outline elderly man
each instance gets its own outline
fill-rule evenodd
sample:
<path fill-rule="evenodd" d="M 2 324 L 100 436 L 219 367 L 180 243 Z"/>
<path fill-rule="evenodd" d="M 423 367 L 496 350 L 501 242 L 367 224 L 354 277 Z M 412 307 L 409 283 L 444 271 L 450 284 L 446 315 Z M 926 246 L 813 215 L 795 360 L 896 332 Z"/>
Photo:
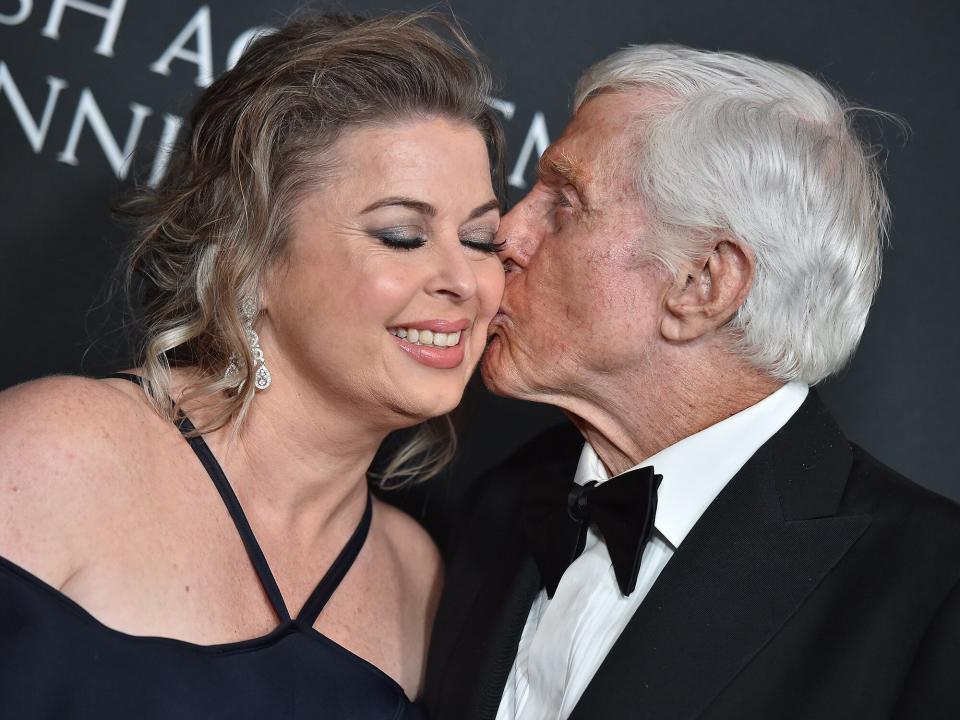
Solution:
<path fill-rule="evenodd" d="M 497 394 L 557 405 L 574 423 L 538 439 L 477 483 L 458 529 L 432 644 L 426 700 L 434 718 L 547 719 L 960 718 L 960 510 L 892 472 L 845 438 L 810 387 L 844 366 L 859 342 L 878 281 L 888 204 L 871 154 L 851 129 L 851 111 L 822 84 L 796 69 L 739 55 L 651 45 L 623 50 L 589 70 L 577 86 L 574 119 L 541 159 L 539 183 L 500 225 L 508 283 L 483 365 L 486 384 Z"/>

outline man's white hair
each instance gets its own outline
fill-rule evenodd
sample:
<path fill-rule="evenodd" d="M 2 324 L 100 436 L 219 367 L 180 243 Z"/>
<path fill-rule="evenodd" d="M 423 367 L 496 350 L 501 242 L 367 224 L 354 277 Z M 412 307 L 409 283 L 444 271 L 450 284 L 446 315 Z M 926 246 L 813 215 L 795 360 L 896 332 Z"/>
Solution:
<path fill-rule="evenodd" d="M 887 232 L 889 205 L 872 152 L 855 134 L 852 124 L 853 109 L 820 82 L 795 68 L 734 53 L 706 52 L 678 46 L 656 45 L 627 47 L 590 68 L 577 84 L 574 111 L 598 92 L 659 91 L 666 98 L 638 122 L 629 162 L 639 196 L 651 214 L 653 231 L 648 251 L 676 276 L 683 262 L 703 255 L 724 232 L 746 244 L 756 256 L 756 275 L 746 301 L 730 324 L 735 350 L 775 378 L 815 383 L 840 369 L 851 357 L 861 337 L 880 276 L 881 255 Z"/>

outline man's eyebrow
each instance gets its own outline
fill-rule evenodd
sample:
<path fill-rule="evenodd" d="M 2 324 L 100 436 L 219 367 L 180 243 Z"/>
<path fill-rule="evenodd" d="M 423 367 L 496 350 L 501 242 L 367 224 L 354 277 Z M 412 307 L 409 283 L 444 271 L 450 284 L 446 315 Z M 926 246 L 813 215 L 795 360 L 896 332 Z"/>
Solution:
<path fill-rule="evenodd" d="M 369 205 L 362 210 L 360 214 L 365 214 L 384 207 L 397 206 L 404 207 L 429 217 L 434 217 L 437 213 L 436 208 L 428 203 L 410 198 L 399 196 L 392 196 L 377 201 Z"/>
<path fill-rule="evenodd" d="M 559 177 L 571 185 L 582 195 L 583 181 L 583 174 L 579 163 L 567 155 L 561 153 L 557 155 L 542 155 L 537 166 L 537 173 L 541 180 L 545 181 L 550 177 Z"/>

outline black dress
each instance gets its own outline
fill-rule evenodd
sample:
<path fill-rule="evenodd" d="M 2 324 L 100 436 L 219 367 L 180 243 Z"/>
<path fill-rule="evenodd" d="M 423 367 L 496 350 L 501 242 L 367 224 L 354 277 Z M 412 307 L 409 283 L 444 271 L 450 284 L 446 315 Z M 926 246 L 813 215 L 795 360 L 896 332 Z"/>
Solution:
<path fill-rule="evenodd" d="M 235 495 L 220 466 L 201 437 L 187 438 L 222 496 L 281 624 L 267 635 L 245 641 L 208 646 L 167 638 L 133 636 L 108 628 L 71 599 L 13 563 L 0 557 L 0 718 L 20 720 L 82 718 L 140 720 L 153 718 L 276 719 L 423 720 L 422 710 L 408 700 L 399 684 L 373 665 L 312 628 L 314 622 L 356 558 L 366 538 L 373 512 L 370 497 L 359 526 L 295 619 L 289 615 L 276 582 Z M 185 417 L 179 425 L 184 434 L 194 429 Z"/>

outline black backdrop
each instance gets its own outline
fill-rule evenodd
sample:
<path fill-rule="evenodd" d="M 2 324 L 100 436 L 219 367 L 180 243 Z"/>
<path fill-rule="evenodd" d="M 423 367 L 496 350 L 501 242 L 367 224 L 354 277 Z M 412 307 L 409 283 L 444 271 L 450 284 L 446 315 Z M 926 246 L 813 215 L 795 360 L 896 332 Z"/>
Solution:
<path fill-rule="evenodd" d="M 886 148 L 888 183 L 895 223 L 881 288 L 858 355 L 848 369 L 823 387 L 821 393 L 850 436 L 888 464 L 929 487 L 960 500 L 960 481 L 950 462 L 960 440 L 954 414 L 960 395 L 955 377 L 958 353 L 956 273 L 960 264 L 956 120 L 960 106 L 957 80 L 960 4 L 950 0 L 906 3 L 770 0 L 627 0 L 559 1 L 453 0 L 453 7 L 502 78 L 498 98 L 512 153 L 512 195 L 517 198 L 530 179 L 537 154 L 565 123 L 572 86 L 581 69 L 627 43 L 672 41 L 706 48 L 738 50 L 794 64 L 826 79 L 853 101 L 900 115 L 911 126 L 907 136 L 888 123 L 868 130 Z M 136 179 L 144 183 L 162 169 L 162 147 L 208 76 L 220 73 L 252 28 L 277 25 L 297 4 L 289 1 L 211 0 L 203 6 L 195 0 L 0 0 L 0 328 L 0 388 L 50 373 L 98 373 L 113 367 L 126 352 L 120 298 L 109 280 L 125 237 L 110 221 L 109 206 Z M 491 398 L 474 382 L 461 413 L 462 449 L 449 493 L 560 416 L 551 409 Z M 349 10 L 418 9 L 421 2 L 343 2 Z"/>

